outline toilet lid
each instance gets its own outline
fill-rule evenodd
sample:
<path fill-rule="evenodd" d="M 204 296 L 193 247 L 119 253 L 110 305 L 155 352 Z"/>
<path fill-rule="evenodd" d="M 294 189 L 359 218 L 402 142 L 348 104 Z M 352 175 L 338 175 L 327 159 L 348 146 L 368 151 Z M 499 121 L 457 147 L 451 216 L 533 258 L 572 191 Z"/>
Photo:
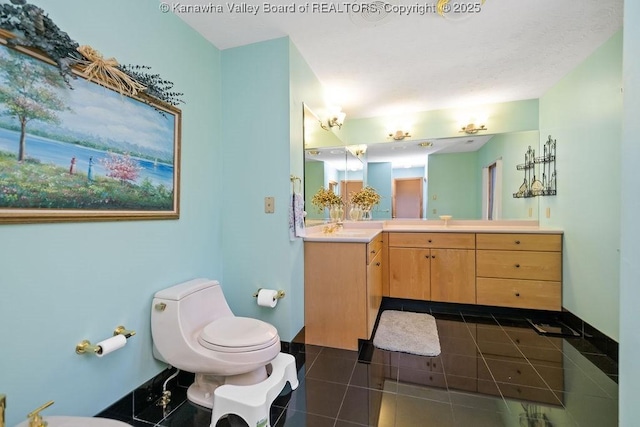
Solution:
<path fill-rule="evenodd" d="M 276 328 L 268 323 L 252 318 L 230 316 L 218 319 L 208 325 L 202 330 L 198 340 L 200 344 L 207 348 L 218 351 L 225 352 L 244 352 L 262 349 L 270 346 L 279 341 L 279 337 Z"/>

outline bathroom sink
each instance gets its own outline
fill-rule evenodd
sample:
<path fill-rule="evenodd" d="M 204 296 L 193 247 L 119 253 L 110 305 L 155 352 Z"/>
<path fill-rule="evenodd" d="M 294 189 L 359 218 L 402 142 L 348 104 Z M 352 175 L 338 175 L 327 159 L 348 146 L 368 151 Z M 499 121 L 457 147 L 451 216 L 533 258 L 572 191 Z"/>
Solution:
<path fill-rule="evenodd" d="M 46 427 L 131 427 L 129 424 L 111 419 L 91 417 L 80 417 L 58 416 L 43 416 L 44 421 L 48 423 Z M 29 420 L 26 420 L 15 427 L 29 427 Z"/>

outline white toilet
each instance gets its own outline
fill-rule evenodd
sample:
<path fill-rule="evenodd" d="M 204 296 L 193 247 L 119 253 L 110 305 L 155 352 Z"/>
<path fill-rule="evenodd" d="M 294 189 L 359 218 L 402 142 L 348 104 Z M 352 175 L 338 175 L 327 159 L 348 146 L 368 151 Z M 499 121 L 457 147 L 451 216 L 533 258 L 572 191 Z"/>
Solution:
<path fill-rule="evenodd" d="M 281 344 L 276 328 L 265 322 L 256 319 L 234 316 L 225 299 L 219 282 L 208 279 L 194 279 L 157 292 L 153 300 L 151 321 L 154 357 L 179 369 L 197 374 L 194 382 L 189 388 L 187 393 L 189 401 L 212 409 L 215 389 L 223 384 L 244 385 L 257 384 L 267 379 L 267 365 L 279 355 Z"/>

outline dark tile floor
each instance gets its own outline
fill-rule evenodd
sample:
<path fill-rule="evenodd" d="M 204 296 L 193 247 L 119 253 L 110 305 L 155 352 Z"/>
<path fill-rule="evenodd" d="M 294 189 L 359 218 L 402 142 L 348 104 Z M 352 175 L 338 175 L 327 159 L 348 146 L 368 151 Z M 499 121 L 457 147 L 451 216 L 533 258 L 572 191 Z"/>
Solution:
<path fill-rule="evenodd" d="M 618 404 L 617 363 L 583 339 L 548 337 L 537 334 L 524 319 L 502 319 L 490 314 L 475 315 L 432 313 L 436 319 L 442 352 L 438 357 L 428 357 L 380 350 L 365 342 L 359 352 L 293 343 L 292 347 L 298 363 L 300 385 L 294 392 L 287 386 L 271 407 L 270 420 L 272 426 L 283 427 L 425 426 L 486 427 L 510 426 L 531 427 L 605 427 L 618 425 Z M 135 426 L 150 426 L 209 427 L 211 412 L 187 401 L 185 389 L 177 389 L 172 397 L 174 403 L 165 410 L 153 405 L 133 418 L 106 412 L 102 416 L 118 418 Z M 222 419 L 217 426 L 245 426 L 241 420 Z"/>

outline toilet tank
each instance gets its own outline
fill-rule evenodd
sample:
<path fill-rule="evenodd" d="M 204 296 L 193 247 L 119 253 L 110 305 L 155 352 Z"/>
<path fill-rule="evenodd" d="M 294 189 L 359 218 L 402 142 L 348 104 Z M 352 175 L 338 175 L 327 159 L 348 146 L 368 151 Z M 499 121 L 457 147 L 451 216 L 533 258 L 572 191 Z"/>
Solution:
<path fill-rule="evenodd" d="M 185 340 L 189 342 L 197 339 L 200 330 L 210 323 L 219 318 L 233 316 L 224 296 L 222 289 L 218 281 L 200 278 L 188 281 L 157 292 L 154 296 L 151 322 L 154 339 L 154 343 L 160 346 L 156 349 L 162 351 L 163 345 Z M 157 308 L 160 303 L 165 304 L 165 308 L 161 310 Z"/>

